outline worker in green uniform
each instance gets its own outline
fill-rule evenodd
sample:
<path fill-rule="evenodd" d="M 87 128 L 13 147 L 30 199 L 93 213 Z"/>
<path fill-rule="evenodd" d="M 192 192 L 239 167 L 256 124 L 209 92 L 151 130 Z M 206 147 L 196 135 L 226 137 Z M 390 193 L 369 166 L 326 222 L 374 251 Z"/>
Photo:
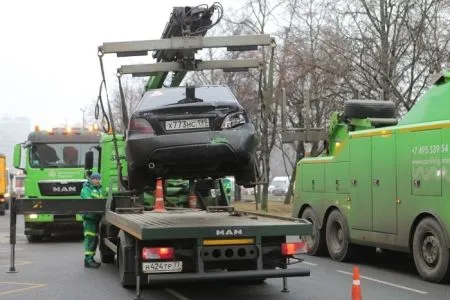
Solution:
<path fill-rule="evenodd" d="M 98 232 L 98 227 L 101 215 L 91 214 L 86 214 L 83 216 L 84 238 L 84 251 L 85 257 L 84 262 L 84 266 L 88 268 L 96 268 L 100 267 L 100 263 L 95 261 L 94 258 L 96 251 L 98 240 L 97 234 Z M 97 173 L 93 173 L 90 177 L 89 181 L 84 184 L 81 193 L 81 198 L 86 199 L 104 198 L 104 192 L 103 188 L 101 184 L 101 175 Z"/>

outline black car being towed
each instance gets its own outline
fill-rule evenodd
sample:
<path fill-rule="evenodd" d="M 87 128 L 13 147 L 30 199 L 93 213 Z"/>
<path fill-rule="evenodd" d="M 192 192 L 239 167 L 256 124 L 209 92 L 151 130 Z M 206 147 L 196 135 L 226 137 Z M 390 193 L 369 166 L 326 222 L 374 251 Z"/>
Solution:
<path fill-rule="evenodd" d="M 146 92 L 140 102 L 136 110 L 131 117 L 128 132 L 126 150 L 130 188 L 140 190 L 148 186 L 153 187 L 156 178 L 180 178 L 184 179 L 205 178 L 218 178 L 226 176 L 235 176 L 237 184 L 247 187 L 252 187 L 256 176 L 256 170 L 254 166 L 254 156 L 258 142 L 255 127 L 251 124 L 245 111 L 229 88 L 221 85 L 212 85 L 208 86 L 163 88 Z"/>

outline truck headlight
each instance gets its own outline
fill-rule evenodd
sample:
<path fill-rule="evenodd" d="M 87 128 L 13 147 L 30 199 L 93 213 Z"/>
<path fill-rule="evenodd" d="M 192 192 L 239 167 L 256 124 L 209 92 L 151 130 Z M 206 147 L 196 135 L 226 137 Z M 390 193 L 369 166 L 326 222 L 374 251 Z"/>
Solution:
<path fill-rule="evenodd" d="M 36 214 L 30 214 L 28 217 L 31 219 L 37 219 L 38 217 L 38 215 Z"/>
<path fill-rule="evenodd" d="M 10 196 L 10 194 L 9 193 L 5 193 L 4 196 L 5 198 L 9 198 Z"/>
<path fill-rule="evenodd" d="M 244 113 L 242 112 L 235 112 L 237 113 L 232 113 L 226 116 L 223 122 L 221 127 L 222 129 L 227 128 L 232 128 L 239 125 L 246 123 L 246 119 Z"/>

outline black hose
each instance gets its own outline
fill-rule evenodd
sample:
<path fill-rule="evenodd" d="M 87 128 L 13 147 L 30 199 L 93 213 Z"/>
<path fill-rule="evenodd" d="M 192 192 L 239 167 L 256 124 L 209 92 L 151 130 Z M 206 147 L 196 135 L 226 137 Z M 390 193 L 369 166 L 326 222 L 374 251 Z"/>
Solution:
<path fill-rule="evenodd" d="M 103 102 L 102 97 L 101 95 L 103 86 L 105 83 L 102 79 L 99 89 L 99 94 L 98 96 L 94 114 L 96 120 L 99 120 L 100 108 L 101 107 L 102 112 L 102 116 L 101 125 L 103 129 L 106 133 L 110 132 L 111 126 L 110 121 L 107 115 Z M 104 120 L 105 122 L 106 120 L 106 128 L 105 125 Z"/>

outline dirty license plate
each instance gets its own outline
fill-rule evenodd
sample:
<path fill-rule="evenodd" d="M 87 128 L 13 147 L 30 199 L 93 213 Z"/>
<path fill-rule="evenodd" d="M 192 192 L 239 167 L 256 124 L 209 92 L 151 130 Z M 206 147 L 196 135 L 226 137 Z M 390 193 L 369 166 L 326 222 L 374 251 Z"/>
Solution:
<path fill-rule="evenodd" d="M 177 272 L 181 272 L 183 268 L 182 261 L 175 261 L 171 262 L 146 262 L 142 263 L 142 269 L 144 273 L 164 273 Z"/>
<path fill-rule="evenodd" d="M 198 119 L 178 120 L 165 121 L 165 126 L 166 130 L 175 130 L 192 129 L 205 128 L 209 128 L 209 120 L 208 118 L 204 118 L 202 119 Z"/>

